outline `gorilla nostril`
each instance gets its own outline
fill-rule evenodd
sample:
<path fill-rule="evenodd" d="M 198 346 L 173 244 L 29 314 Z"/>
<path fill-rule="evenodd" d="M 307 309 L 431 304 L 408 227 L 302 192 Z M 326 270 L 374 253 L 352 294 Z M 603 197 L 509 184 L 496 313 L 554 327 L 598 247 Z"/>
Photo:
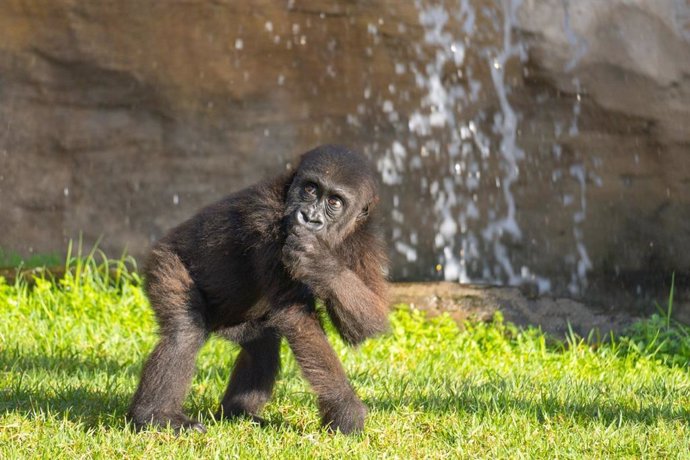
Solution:
<path fill-rule="evenodd" d="M 298 221 L 303 225 L 305 225 L 309 223 L 310 221 L 308 214 L 304 211 L 299 211 L 298 216 Z"/>

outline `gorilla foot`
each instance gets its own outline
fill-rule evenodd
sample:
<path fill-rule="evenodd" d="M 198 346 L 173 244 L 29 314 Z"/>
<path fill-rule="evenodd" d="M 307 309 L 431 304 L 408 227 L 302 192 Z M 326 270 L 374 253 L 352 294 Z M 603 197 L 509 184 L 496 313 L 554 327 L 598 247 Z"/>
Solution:
<path fill-rule="evenodd" d="M 342 403 L 326 408 L 323 414 L 322 425 L 328 430 L 332 432 L 339 431 L 344 434 L 348 434 L 361 432 L 364 426 L 364 422 L 367 414 L 367 408 L 360 400 L 355 397 L 352 400 L 344 404 Z"/>

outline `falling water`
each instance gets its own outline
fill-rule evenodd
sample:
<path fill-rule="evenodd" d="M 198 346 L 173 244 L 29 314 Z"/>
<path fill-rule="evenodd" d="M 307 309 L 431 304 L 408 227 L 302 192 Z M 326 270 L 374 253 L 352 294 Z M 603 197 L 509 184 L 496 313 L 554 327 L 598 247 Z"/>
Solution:
<path fill-rule="evenodd" d="M 522 0 L 503 0 L 495 11 L 476 10 L 470 0 L 460 0 L 456 8 L 421 0 L 415 0 L 425 43 L 417 48 L 415 62 L 396 62 L 396 72 L 410 69 L 420 94 L 418 107 L 409 113 L 407 134 L 392 143 L 377 163 L 384 183 L 394 188 L 414 177 L 427 187 L 433 206 L 435 229 L 434 245 L 438 257 L 436 268 L 446 280 L 517 285 L 528 283 L 536 285 L 541 293 L 551 291 L 552 281 L 539 274 L 538 268 L 514 264 L 512 250 L 525 239 L 519 223 L 514 186 L 520 178 L 521 167 L 530 154 L 520 147 L 521 114 L 511 104 L 510 97 L 512 88 L 507 69 L 512 65 L 520 68 L 527 59 L 527 47 L 514 35 L 514 25 Z M 573 164 L 564 171 L 554 170 L 554 183 L 567 175 L 576 181 L 580 191 L 578 199 L 572 196 L 566 206 L 580 205 L 572 214 L 573 250 L 564 262 L 573 269 L 568 288 L 574 296 L 586 286 L 586 277 L 591 265 L 584 242 L 582 226 L 586 215 L 586 185 L 590 176 L 583 164 Z M 393 193 L 393 247 L 409 261 L 416 261 L 418 235 L 408 229 L 398 193 Z M 571 70 L 586 50 L 587 43 L 575 34 L 569 24 L 569 3 L 564 0 L 564 29 L 575 56 L 564 71 Z M 483 21 L 498 31 L 501 38 L 499 44 L 481 45 L 479 21 Z M 481 96 L 490 93 L 497 102 L 492 111 L 481 110 L 471 116 L 464 115 L 465 110 L 477 103 Z M 572 81 L 578 95 L 567 132 L 570 136 L 577 134 L 580 109 L 579 81 Z M 480 61 L 466 62 L 470 50 L 479 56 Z M 562 131 L 561 122 L 555 121 L 554 130 Z M 554 155 L 560 155 L 560 145 L 554 144 Z M 383 111 L 390 114 L 393 110 L 390 103 Z M 448 76 L 448 68 L 455 69 L 456 75 Z M 482 80 L 474 75 L 483 74 L 491 76 Z M 493 191 L 487 191 L 487 183 L 495 185 Z"/>

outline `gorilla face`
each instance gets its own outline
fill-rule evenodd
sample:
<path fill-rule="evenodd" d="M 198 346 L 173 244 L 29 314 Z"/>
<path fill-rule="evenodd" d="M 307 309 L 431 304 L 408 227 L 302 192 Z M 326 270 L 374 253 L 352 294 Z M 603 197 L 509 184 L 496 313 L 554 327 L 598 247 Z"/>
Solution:
<path fill-rule="evenodd" d="M 376 183 L 368 164 L 360 155 L 341 149 L 331 149 L 327 146 L 309 152 L 304 155 L 289 189 L 286 210 L 289 228 L 300 227 L 314 233 L 331 247 L 337 246 L 367 218 L 370 210 L 376 200 Z"/>

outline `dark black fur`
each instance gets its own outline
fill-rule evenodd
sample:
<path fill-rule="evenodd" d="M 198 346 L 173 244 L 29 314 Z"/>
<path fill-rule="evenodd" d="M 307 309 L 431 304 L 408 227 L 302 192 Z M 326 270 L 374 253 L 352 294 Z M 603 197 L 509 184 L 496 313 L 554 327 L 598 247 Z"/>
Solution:
<path fill-rule="evenodd" d="M 148 424 L 204 431 L 203 425 L 183 415 L 182 404 L 193 376 L 196 354 L 211 332 L 239 343 L 242 347 L 220 407 L 219 416 L 228 417 L 243 415 L 255 418 L 269 398 L 279 369 L 279 347 L 282 336 L 286 338 L 306 379 L 317 394 L 323 425 L 347 433 L 362 430 L 367 409 L 354 392 L 337 357 L 327 341 L 315 311 L 315 296 L 323 300 L 330 317 L 344 340 L 353 345 L 388 328 L 384 273 L 386 261 L 383 245 L 373 221 L 377 193 L 375 176 L 367 162 L 358 154 L 338 146 L 323 146 L 304 154 L 296 172 L 246 188 L 206 208 L 171 231 L 154 246 L 145 268 L 146 290 L 160 327 L 160 340 L 145 365 L 128 416 L 138 428 Z"/>

